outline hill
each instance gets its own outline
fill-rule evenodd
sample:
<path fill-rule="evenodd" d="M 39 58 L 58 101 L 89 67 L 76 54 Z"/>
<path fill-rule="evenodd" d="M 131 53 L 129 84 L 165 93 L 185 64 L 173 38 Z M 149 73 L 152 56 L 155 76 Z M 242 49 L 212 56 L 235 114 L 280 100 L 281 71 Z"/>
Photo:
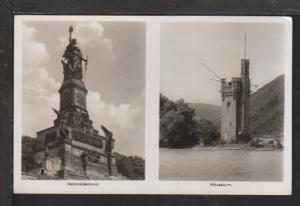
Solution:
<path fill-rule="evenodd" d="M 281 135 L 283 132 L 284 103 L 284 75 L 281 75 L 276 78 L 259 89 L 250 96 L 250 133 L 260 135 Z M 199 103 L 190 103 L 189 106 L 195 109 L 197 116 L 207 120 L 213 121 L 216 126 L 220 127 L 221 106 Z"/>
<path fill-rule="evenodd" d="M 219 119 L 220 117 L 221 111 L 221 107 L 217 105 L 208 104 L 200 103 L 189 103 L 188 105 L 196 111 L 196 115 L 202 119 L 210 120 L 211 121 L 215 121 Z"/>
<path fill-rule="evenodd" d="M 278 135 L 282 134 L 283 130 L 284 106 L 284 75 L 281 75 L 276 78 L 256 91 L 256 92 L 251 95 L 250 102 L 250 133 L 253 134 L 265 135 L 267 134 L 274 135 Z"/>

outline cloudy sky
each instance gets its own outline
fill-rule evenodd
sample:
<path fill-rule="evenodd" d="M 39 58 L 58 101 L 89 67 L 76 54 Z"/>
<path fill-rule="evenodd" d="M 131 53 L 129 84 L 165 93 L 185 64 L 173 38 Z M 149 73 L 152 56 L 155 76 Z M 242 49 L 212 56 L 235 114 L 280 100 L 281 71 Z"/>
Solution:
<path fill-rule="evenodd" d="M 161 25 L 161 78 L 160 82 L 161 92 L 173 100 L 183 98 L 188 102 L 200 102 L 210 104 L 220 105 L 221 101 L 219 90 L 220 90 L 220 83 L 210 80 L 217 78 L 203 66 L 202 62 L 209 66 L 218 76 L 226 78 L 228 81 L 232 77 L 240 77 L 240 60 L 244 55 L 244 34 L 247 33 L 247 56 L 250 60 L 250 76 L 252 83 L 257 85 L 262 86 L 275 78 L 284 72 L 283 61 L 284 53 L 283 49 L 284 45 L 284 25 L 279 23 L 201 23 L 185 22 L 183 23 L 165 23 Z M 252 86 L 251 90 L 255 91 L 258 89 Z"/>
<path fill-rule="evenodd" d="M 74 28 L 73 37 L 77 39 L 78 45 L 82 52 L 84 57 L 88 56 L 89 61 L 86 76 L 86 86 L 89 91 L 87 98 L 87 104 L 90 117 L 94 122 L 94 126 L 102 134 L 100 127 L 101 123 L 113 131 L 116 140 L 115 151 L 129 155 L 137 155 L 144 156 L 144 115 L 145 61 L 145 24 L 134 22 L 131 23 L 105 22 L 25 22 L 22 29 L 23 74 L 23 123 L 22 128 L 23 134 L 35 137 L 37 131 L 53 126 L 53 121 L 56 117 L 51 108 L 59 108 L 59 100 L 58 91 L 63 79 L 61 57 L 68 43 L 68 26 L 72 24 Z"/>

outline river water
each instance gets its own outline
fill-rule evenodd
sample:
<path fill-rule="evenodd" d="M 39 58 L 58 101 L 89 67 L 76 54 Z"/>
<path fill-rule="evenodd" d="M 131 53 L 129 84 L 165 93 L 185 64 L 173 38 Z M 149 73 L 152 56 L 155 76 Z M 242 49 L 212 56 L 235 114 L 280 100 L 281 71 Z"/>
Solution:
<path fill-rule="evenodd" d="M 256 151 L 234 150 L 180 150 L 160 149 L 160 180 L 195 180 L 210 181 L 214 180 L 218 181 L 282 181 L 283 169 L 283 151 Z"/>

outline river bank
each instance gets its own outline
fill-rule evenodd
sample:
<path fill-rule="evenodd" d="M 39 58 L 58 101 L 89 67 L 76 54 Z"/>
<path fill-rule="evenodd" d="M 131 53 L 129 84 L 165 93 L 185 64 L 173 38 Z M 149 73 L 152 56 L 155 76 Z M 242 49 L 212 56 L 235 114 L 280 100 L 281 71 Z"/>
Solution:
<path fill-rule="evenodd" d="M 196 146 L 188 148 L 161 148 L 159 149 L 175 151 L 177 150 L 182 151 L 193 151 L 210 150 L 236 150 L 255 151 L 281 151 L 284 149 L 278 149 L 270 147 L 261 147 L 257 148 L 257 147 L 250 146 L 250 144 L 230 144 L 228 145 L 207 146 Z"/>

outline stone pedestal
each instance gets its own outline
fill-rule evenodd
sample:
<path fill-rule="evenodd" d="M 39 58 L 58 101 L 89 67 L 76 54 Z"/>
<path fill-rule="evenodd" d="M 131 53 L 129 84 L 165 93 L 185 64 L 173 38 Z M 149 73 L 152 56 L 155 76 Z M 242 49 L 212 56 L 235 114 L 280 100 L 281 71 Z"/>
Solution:
<path fill-rule="evenodd" d="M 77 108 L 87 113 L 86 102 L 86 96 L 88 91 L 86 89 L 83 82 L 81 80 L 73 79 L 68 79 L 62 83 L 62 85 L 59 91 L 61 100 L 60 103 L 60 112 L 64 112 L 64 110 L 68 110 L 72 109 Z"/>
<path fill-rule="evenodd" d="M 109 170 L 107 162 L 108 154 L 105 150 L 105 147 L 107 143 L 107 138 L 98 134 L 98 130 L 93 128 L 93 123 L 89 118 L 86 106 L 86 97 L 87 91 L 82 81 L 74 79 L 70 79 L 65 81 L 64 81 L 59 91 L 61 100 L 59 114 L 56 120 L 54 120 L 54 126 L 38 132 L 36 137 L 45 139 L 45 148 L 43 164 L 43 169 L 46 176 L 65 179 L 107 179 L 109 175 Z M 114 156 L 112 156 L 111 161 L 112 175 L 117 177 L 116 161 Z"/>

